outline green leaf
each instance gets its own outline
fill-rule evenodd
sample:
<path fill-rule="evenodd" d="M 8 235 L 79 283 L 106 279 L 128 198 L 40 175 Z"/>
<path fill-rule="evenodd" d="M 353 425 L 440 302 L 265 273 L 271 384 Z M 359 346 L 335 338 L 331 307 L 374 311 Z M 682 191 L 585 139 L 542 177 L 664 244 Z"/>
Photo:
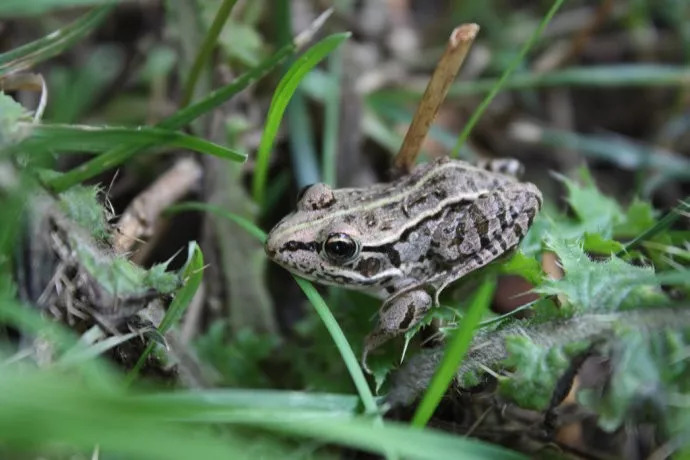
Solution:
<path fill-rule="evenodd" d="M 615 240 L 603 238 L 600 233 L 584 233 L 583 248 L 587 252 L 606 255 L 616 254 L 624 249 L 624 245 Z"/>
<path fill-rule="evenodd" d="M 565 345 L 547 346 L 535 344 L 530 338 L 523 336 L 509 336 L 505 339 L 508 356 L 501 364 L 514 372 L 510 376 L 499 376 L 499 390 L 501 394 L 513 400 L 524 408 L 542 410 L 548 407 L 558 381 L 570 367 L 573 357 L 587 349 L 589 345 L 587 341 L 569 343 Z"/>
<path fill-rule="evenodd" d="M 94 152 L 107 151 L 117 144 L 135 143 L 140 145 L 153 144 L 160 146 L 167 145 L 182 149 L 186 149 L 234 161 L 242 161 L 246 160 L 246 155 L 242 153 L 185 133 L 158 128 L 146 127 L 139 127 L 133 128 L 77 125 L 44 124 L 38 125 L 31 131 L 31 135 L 15 148 L 34 153 L 57 152 Z M 112 166 L 105 155 L 94 159 L 89 170 L 89 175 L 95 175 L 106 170 Z"/>
<path fill-rule="evenodd" d="M 582 184 L 579 184 L 557 173 L 556 177 L 560 179 L 566 187 L 568 192 L 568 201 L 582 227 L 582 232 L 598 233 L 604 238 L 609 239 L 613 238 L 613 227 L 624 221 L 624 214 L 618 203 L 614 200 L 601 194 L 588 171 L 584 168 L 580 170 Z"/>
<path fill-rule="evenodd" d="M 687 407 L 673 402 L 688 399 L 690 389 L 687 384 L 690 380 L 690 361 L 687 354 L 690 338 L 690 332 L 687 328 L 676 331 L 668 329 L 660 331 L 651 331 L 643 329 L 621 326 L 616 339 L 601 351 L 611 362 L 611 377 L 603 391 L 585 388 L 578 392 L 578 401 L 599 414 L 598 425 L 607 431 L 612 432 L 627 422 L 640 421 L 639 415 L 658 413 L 663 413 L 671 432 L 687 434 L 690 429 L 690 421 L 686 417 L 683 425 L 675 425 L 672 421 L 677 420 L 682 413 L 687 413 Z"/>
<path fill-rule="evenodd" d="M 23 124 L 31 119 L 31 115 L 24 107 L 9 96 L 0 91 L 0 150 L 18 143 L 29 135 L 33 127 L 32 125 Z"/>
<path fill-rule="evenodd" d="M 636 198 L 630 205 L 625 212 L 624 221 L 614 227 L 614 233 L 617 238 L 631 238 L 645 231 L 657 223 L 656 212 L 649 202 L 642 201 Z"/>
<path fill-rule="evenodd" d="M 281 80 L 273 95 L 258 151 L 252 186 L 252 194 L 255 201 L 259 204 L 263 203 L 267 176 L 269 155 L 284 113 L 290 99 L 304 76 L 333 50 L 349 37 L 350 33 L 342 33 L 329 36 L 319 42 L 304 53 L 290 68 Z"/>
<path fill-rule="evenodd" d="M 90 233 L 96 240 L 105 241 L 109 240 L 110 234 L 103 206 L 98 199 L 98 195 L 102 192 L 98 186 L 78 186 L 60 194 L 59 203 L 60 208 L 68 217 Z"/>
<path fill-rule="evenodd" d="M 546 280 L 535 290 L 543 294 L 564 296 L 575 310 L 609 312 L 643 306 L 649 306 L 665 302 L 666 298 L 660 289 L 652 268 L 633 266 L 614 256 L 602 262 L 594 261 L 584 252 L 581 244 L 573 240 L 568 241 L 554 238 L 550 238 L 547 244 L 558 256 L 565 273 L 561 280 Z"/>
<path fill-rule="evenodd" d="M 520 250 L 518 250 L 505 262 L 499 266 L 499 272 L 502 274 L 517 275 L 521 276 L 535 286 L 540 284 L 543 278 L 543 273 L 540 262 L 536 258 L 527 256 Z"/>
<path fill-rule="evenodd" d="M 188 248 L 188 261 L 182 271 L 182 278 L 184 281 L 184 285 L 176 294 L 165 315 L 158 328 L 161 333 L 165 334 L 172 326 L 178 322 L 190 304 L 200 285 L 203 277 L 204 258 L 200 248 L 195 242 L 190 242 Z"/>

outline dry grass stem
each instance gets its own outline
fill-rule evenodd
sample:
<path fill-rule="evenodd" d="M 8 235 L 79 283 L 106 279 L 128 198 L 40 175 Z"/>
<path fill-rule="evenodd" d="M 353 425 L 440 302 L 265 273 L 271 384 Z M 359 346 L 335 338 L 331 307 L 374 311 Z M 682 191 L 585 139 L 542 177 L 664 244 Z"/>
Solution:
<path fill-rule="evenodd" d="M 449 38 L 448 44 L 436 67 L 423 95 L 411 124 L 407 132 L 400 150 L 395 159 L 395 168 L 398 172 L 405 173 L 409 172 L 413 166 L 422 144 L 451 84 L 455 78 L 479 30 L 479 26 L 475 24 L 463 24 L 453 30 Z"/>
<path fill-rule="evenodd" d="M 135 198 L 127 208 L 119 221 L 113 244 L 114 249 L 121 253 L 129 251 L 137 240 L 150 235 L 155 226 L 156 221 L 163 210 L 187 194 L 200 180 L 203 172 L 198 162 L 190 158 L 185 158 L 178 161 L 173 167 Z"/>

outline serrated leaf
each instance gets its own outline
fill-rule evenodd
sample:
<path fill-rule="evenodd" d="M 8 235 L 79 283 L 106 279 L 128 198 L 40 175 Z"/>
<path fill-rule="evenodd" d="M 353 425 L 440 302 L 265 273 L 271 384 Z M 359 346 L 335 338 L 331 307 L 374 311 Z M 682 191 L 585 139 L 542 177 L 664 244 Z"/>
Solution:
<path fill-rule="evenodd" d="M 30 113 L 24 107 L 9 96 L 0 91 L 0 149 L 16 144 L 30 134 L 32 126 L 19 124 L 25 122 L 30 121 Z"/>
<path fill-rule="evenodd" d="M 543 278 L 543 273 L 540 262 L 536 258 L 525 255 L 522 251 L 519 250 L 514 253 L 510 259 L 500 265 L 499 272 L 503 274 L 519 275 L 534 285 L 540 284 Z"/>
<path fill-rule="evenodd" d="M 662 293 L 654 275 L 654 270 L 650 267 L 633 266 L 614 256 L 602 262 L 594 261 L 584 252 L 580 242 L 550 238 L 548 242 L 549 247 L 558 255 L 565 274 L 560 280 L 546 280 L 535 290 L 543 294 L 564 296 L 572 307 L 577 310 L 596 311 L 614 311 L 642 306 L 646 306 L 665 301 L 666 297 Z"/>
<path fill-rule="evenodd" d="M 687 383 L 690 379 L 690 364 L 687 353 L 688 345 L 688 331 L 679 331 L 667 330 L 654 333 L 636 328 L 627 328 L 618 332 L 617 340 L 603 351 L 612 364 L 610 380 L 603 391 L 588 389 L 584 389 L 578 392 L 578 401 L 585 406 L 594 410 L 599 414 L 598 425 L 611 433 L 637 414 L 660 413 L 670 409 L 671 413 L 667 414 L 669 421 L 674 418 L 673 412 L 686 412 L 682 407 L 673 407 L 672 398 L 687 397 L 688 389 Z M 673 426 L 672 430 L 676 432 L 687 431 L 690 427 L 687 423 L 683 426 Z M 644 411 L 648 407 L 653 411 Z"/>
<path fill-rule="evenodd" d="M 582 169 L 580 173 L 583 184 L 580 184 L 562 175 L 556 175 L 566 186 L 568 193 L 568 202 L 582 227 L 583 232 L 598 233 L 608 239 L 613 238 L 613 227 L 624 220 L 624 213 L 616 201 L 602 194 L 596 186 L 588 170 Z"/>
<path fill-rule="evenodd" d="M 589 345 L 586 341 L 569 343 L 564 345 L 554 346 L 546 346 L 535 344 L 530 338 L 523 336 L 508 336 L 506 340 L 506 349 L 509 356 L 501 363 L 508 368 L 514 370 L 513 374 L 507 377 L 503 376 L 499 378 L 499 391 L 505 396 L 513 400 L 522 407 L 539 410 L 547 409 L 558 381 L 570 367 L 572 358 L 586 349 Z"/>
<path fill-rule="evenodd" d="M 623 221 L 614 227 L 614 235 L 618 238 L 631 238 L 653 226 L 657 222 L 655 210 L 649 202 L 642 201 L 636 198 L 630 205 L 625 212 Z"/>
<path fill-rule="evenodd" d="M 615 254 L 624 249 L 624 245 L 615 240 L 604 238 L 600 233 L 584 233 L 583 247 L 586 252 L 608 255 Z"/>
<path fill-rule="evenodd" d="M 104 209 L 98 199 L 100 189 L 95 186 L 83 186 L 79 185 L 71 189 L 60 194 L 59 205 L 62 211 L 72 220 L 91 233 L 94 238 L 101 241 L 105 241 L 109 239 L 109 231 L 106 221 Z"/>

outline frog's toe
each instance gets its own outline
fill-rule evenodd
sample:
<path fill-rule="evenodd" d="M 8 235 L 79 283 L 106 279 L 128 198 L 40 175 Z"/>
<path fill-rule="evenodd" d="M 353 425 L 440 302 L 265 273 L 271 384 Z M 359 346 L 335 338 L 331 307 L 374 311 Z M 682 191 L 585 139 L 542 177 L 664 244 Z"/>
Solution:
<path fill-rule="evenodd" d="M 367 361 L 369 354 L 397 335 L 398 334 L 378 328 L 365 337 L 361 361 L 361 365 L 365 372 L 372 374 L 372 372 L 368 366 Z"/>

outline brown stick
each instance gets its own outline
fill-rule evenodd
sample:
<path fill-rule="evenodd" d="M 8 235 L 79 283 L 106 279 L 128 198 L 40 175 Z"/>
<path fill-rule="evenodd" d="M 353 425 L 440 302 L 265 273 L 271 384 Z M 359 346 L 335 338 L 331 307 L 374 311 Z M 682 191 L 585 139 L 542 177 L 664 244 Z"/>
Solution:
<path fill-rule="evenodd" d="M 475 24 L 463 24 L 454 29 L 450 35 L 448 44 L 436 67 L 423 95 L 411 124 L 407 132 L 400 150 L 396 156 L 394 165 L 396 170 L 402 173 L 410 172 L 419 153 L 421 145 L 427 134 L 431 124 L 436 116 L 437 112 L 447 93 L 449 87 L 455 78 L 479 30 L 479 26 Z"/>
<path fill-rule="evenodd" d="M 200 165 L 194 160 L 190 158 L 182 158 L 169 170 L 161 176 L 150 186 L 139 194 L 129 205 L 118 222 L 117 231 L 113 240 L 113 246 L 116 252 L 123 253 L 129 251 L 140 238 L 150 236 L 157 220 L 163 210 L 188 193 L 198 182 L 201 178 L 202 172 Z"/>

